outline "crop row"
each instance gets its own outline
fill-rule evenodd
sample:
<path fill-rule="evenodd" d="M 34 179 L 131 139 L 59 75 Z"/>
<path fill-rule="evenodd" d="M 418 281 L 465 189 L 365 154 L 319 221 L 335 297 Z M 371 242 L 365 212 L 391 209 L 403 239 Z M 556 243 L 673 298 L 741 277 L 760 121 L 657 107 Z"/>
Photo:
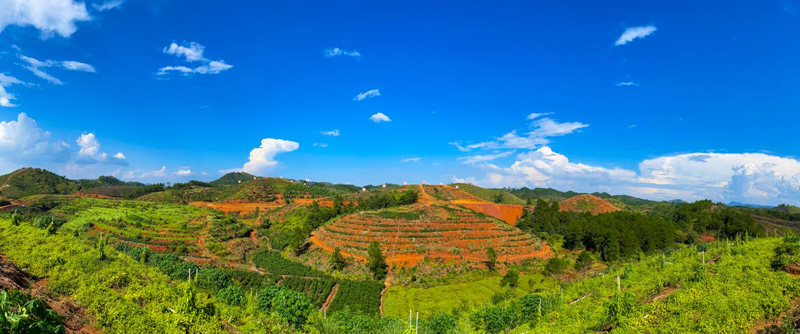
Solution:
<path fill-rule="evenodd" d="M 331 292 L 336 282 L 332 279 L 314 279 L 295 277 L 286 277 L 281 281 L 281 285 L 291 290 L 292 290 L 304 293 L 316 307 L 320 308 Z"/>

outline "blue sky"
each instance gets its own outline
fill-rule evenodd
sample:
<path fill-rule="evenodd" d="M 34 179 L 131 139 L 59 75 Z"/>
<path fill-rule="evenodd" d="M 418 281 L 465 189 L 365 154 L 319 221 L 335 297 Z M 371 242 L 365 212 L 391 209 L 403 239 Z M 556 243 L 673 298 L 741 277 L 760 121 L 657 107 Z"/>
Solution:
<path fill-rule="evenodd" d="M 371 3 L 350 1 L 237 2 L 114 0 L 0 0 L 0 7 L 15 9 L 0 14 L 0 173 L 24 166 L 38 166 L 75 178 L 111 174 L 124 179 L 151 182 L 178 182 L 190 179 L 212 180 L 225 171 L 244 169 L 255 174 L 362 184 L 464 181 L 491 187 L 552 187 L 563 190 L 600 191 L 659 199 L 710 199 L 765 204 L 800 203 L 800 166 L 798 149 L 800 42 L 798 8 L 790 1 L 566 2 L 536 4 L 528 1 Z"/>

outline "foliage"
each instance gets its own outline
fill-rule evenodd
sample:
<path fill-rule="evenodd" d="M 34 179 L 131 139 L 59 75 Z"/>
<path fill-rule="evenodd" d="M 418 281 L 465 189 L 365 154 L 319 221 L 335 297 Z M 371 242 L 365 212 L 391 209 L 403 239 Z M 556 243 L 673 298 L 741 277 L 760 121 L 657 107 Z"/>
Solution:
<path fill-rule="evenodd" d="M 505 286 L 507 285 L 512 288 L 517 286 L 518 284 L 519 277 L 519 273 L 518 271 L 513 269 L 509 269 L 505 275 L 503 277 L 500 283 L 501 286 Z"/>
<path fill-rule="evenodd" d="M 44 301 L 33 297 L 17 290 L 10 290 L 6 291 L 0 291 L 0 332 L 12 334 L 51 334 L 56 334 L 65 332 L 61 322 L 61 317 L 54 311 L 48 308 Z"/>
<path fill-rule="evenodd" d="M 782 243 L 774 249 L 774 255 L 771 264 L 772 270 L 786 270 L 789 265 L 800 265 L 800 236 L 788 236 L 784 238 Z"/>
<path fill-rule="evenodd" d="M 381 281 L 386 277 L 387 271 L 387 264 L 383 255 L 379 244 L 376 240 L 370 243 L 368 250 L 368 256 L 369 268 L 373 275 L 374 279 Z"/>
<path fill-rule="evenodd" d="M 553 257 L 548 260 L 545 265 L 543 270 L 543 274 L 554 277 L 559 275 L 565 272 L 570 266 L 570 262 L 568 259 L 564 258 Z"/>
<path fill-rule="evenodd" d="M 344 269 L 347 265 L 347 263 L 340 250 L 337 246 L 331 255 L 330 260 L 332 269 L 336 270 L 340 270 Z"/>
<path fill-rule="evenodd" d="M 490 270 L 494 270 L 496 266 L 497 262 L 497 254 L 493 247 L 488 247 L 486 251 L 487 257 L 487 266 Z"/>
<path fill-rule="evenodd" d="M 330 294 L 332 289 L 335 284 L 335 281 L 331 279 L 315 279 L 296 277 L 286 277 L 281 281 L 281 286 L 291 290 L 303 293 L 315 307 L 320 308 Z"/>
<path fill-rule="evenodd" d="M 580 253 L 576 259 L 574 264 L 574 268 L 577 270 L 586 270 L 590 268 L 593 262 L 591 252 L 585 250 Z"/>
<path fill-rule="evenodd" d="M 308 300 L 302 293 L 290 290 L 277 285 L 260 290 L 257 296 L 259 309 L 263 312 L 271 313 L 275 314 L 295 327 L 301 327 L 306 321 L 313 308 L 311 304 Z"/>
<path fill-rule="evenodd" d="M 300 263 L 289 260 L 280 255 L 279 253 L 270 251 L 264 251 L 256 254 L 253 258 L 253 263 L 259 268 L 275 275 L 286 275 L 302 277 L 327 277 L 327 275 L 322 272 Z"/>
<path fill-rule="evenodd" d="M 358 281 L 344 280 L 339 282 L 339 286 L 337 294 L 329 308 L 329 312 L 335 312 L 345 310 L 355 313 L 373 316 L 379 314 L 379 308 L 381 301 L 381 292 L 384 286 L 383 283 L 372 281 Z"/>

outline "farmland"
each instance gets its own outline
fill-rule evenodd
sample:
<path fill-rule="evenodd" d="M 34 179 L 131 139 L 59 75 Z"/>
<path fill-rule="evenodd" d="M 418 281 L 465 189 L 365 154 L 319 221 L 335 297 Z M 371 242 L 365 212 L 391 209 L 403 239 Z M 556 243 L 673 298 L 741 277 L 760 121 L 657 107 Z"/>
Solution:
<path fill-rule="evenodd" d="M 705 200 L 689 204 L 659 204 L 648 214 L 626 208 L 640 204 L 635 198 L 609 197 L 609 201 L 628 202 L 620 209 L 598 196 L 585 194 L 553 201 L 537 200 L 535 205 L 506 204 L 514 198 L 485 200 L 522 191 L 427 185 L 372 187 L 363 192 L 348 186 L 258 178 L 243 174 L 230 175 L 215 183 L 191 182 L 142 195 L 137 199 L 114 198 L 87 190 L 100 189 L 103 194 L 141 193 L 144 185 L 120 184 L 124 191 L 116 193 L 114 180 L 73 182 L 46 174 L 23 178 L 69 185 L 102 185 L 70 194 L 40 194 L 9 200 L 0 216 L 0 251 L 33 277 L 42 277 L 50 298 L 73 300 L 90 315 L 91 326 L 107 332 L 125 332 L 121 327 L 171 333 L 176 322 L 207 332 L 256 332 L 256 324 L 267 324 L 277 331 L 320 333 L 320 327 L 361 328 L 354 333 L 402 333 L 408 310 L 419 311 L 424 334 L 440 326 L 466 333 L 581 333 L 589 331 L 636 332 L 739 332 L 785 325 L 782 319 L 800 297 L 800 286 L 783 269 L 797 273 L 798 249 L 795 238 L 784 240 L 764 236 L 795 233 L 797 210 L 787 206 L 774 209 L 748 209 L 720 206 Z M 201 312 L 192 320 L 178 320 L 177 312 L 162 313 L 192 295 Z M 38 189 L 62 192 L 46 185 L 30 188 L 17 184 L 15 190 Z M 193 193 L 217 194 L 204 199 Z M 773 251 L 782 244 L 780 257 Z"/>
<path fill-rule="evenodd" d="M 487 260 L 486 254 L 487 248 L 493 248 L 497 251 L 499 260 L 512 262 L 535 258 L 549 258 L 552 254 L 548 246 L 535 239 L 496 219 L 455 206 L 437 205 L 413 205 L 407 207 L 347 215 L 319 229 L 311 239 L 316 245 L 330 251 L 338 247 L 345 254 L 361 260 L 366 259 L 366 250 L 370 242 L 378 241 L 387 257 L 387 261 L 402 266 L 414 265 L 426 259 L 439 261 L 468 262 L 479 264 Z"/>

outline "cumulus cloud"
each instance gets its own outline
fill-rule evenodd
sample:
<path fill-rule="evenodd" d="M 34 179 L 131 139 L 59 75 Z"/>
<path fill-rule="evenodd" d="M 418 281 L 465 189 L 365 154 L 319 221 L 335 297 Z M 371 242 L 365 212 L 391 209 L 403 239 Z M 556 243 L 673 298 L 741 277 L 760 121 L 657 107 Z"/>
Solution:
<path fill-rule="evenodd" d="M 313 143 L 313 146 L 316 147 L 325 148 L 329 146 L 327 143 L 320 143 L 317 142 Z"/>
<path fill-rule="evenodd" d="M 365 92 L 359 94 L 355 97 L 352 99 L 355 101 L 362 101 L 366 99 L 380 96 L 380 91 L 377 89 L 372 89 Z"/>
<path fill-rule="evenodd" d="M 413 157 L 409 158 L 406 158 L 401 160 L 401 162 L 405 163 L 412 162 L 417 162 L 421 161 L 421 158 L 419 157 Z"/>
<path fill-rule="evenodd" d="M 642 161 L 639 165 L 639 171 L 577 163 L 545 146 L 533 151 L 518 154 L 514 163 L 506 168 L 487 163 L 475 163 L 487 171 L 486 177 L 480 180 L 473 178 L 474 183 L 495 187 L 514 186 L 553 187 L 564 190 L 571 190 L 587 192 L 604 191 L 634 195 L 659 200 L 680 198 L 686 200 L 710 199 L 716 201 L 729 202 L 734 201 L 748 203 L 770 205 L 781 203 L 800 204 L 800 161 L 793 158 L 782 157 L 760 153 L 693 153 L 670 155 Z"/>
<path fill-rule="evenodd" d="M 100 144 L 94 133 L 87 133 L 79 136 L 76 140 L 76 144 L 78 145 L 79 149 L 75 163 L 79 164 L 93 164 L 99 162 L 107 163 L 117 165 L 127 166 L 128 164 L 125 156 L 121 151 L 110 157 L 107 153 L 100 151 Z"/>
<path fill-rule="evenodd" d="M 645 38 L 653 33 L 658 29 L 652 25 L 646 26 L 630 27 L 625 30 L 615 43 L 616 46 L 624 45 L 636 39 Z"/>
<path fill-rule="evenodd" d="M 330 58 L 342 56 L 357 58 L 361 58 L 361 54 L 358 51 L 354 50 L 350 51 L 346 50 L 336 47 L 332 48 L 326 49 L 324 53 L 326 58 Z"/>
<path fill-rule="evenodd" d="M 42 38 L 47 38 L 55 34 L 65 37 L 69 37 L 77 30 L 76 22 L 81 21 L 87 21 L 91 19 L 86 9 L 85 3 L 77 2 L 70 0 L 0 0 L 0 33 L 9 25 L 26 26 L 31 26 L 41 31 Z"/>
<path fill-rule="evenodd" d="M 164 53 L 181 57 L 185 57 L 186 61 L 190 62 L 199 61 L 204 61 L 206 60 L 203 55 L 205 47 L 198 43 L 194 42 L 190 42 L 188 46 L 184 45 L 179 45 L 173 42 L 168 46 L 163 49 Z"/>
<path fill-rule="evenodd" d="M 39 128 L 37 122 L 23 113 L 19 113 L 16 120 L 0 122 L 0 156 L 0 160 L 17 165 L 40 161 L 66 161 L 69 155 L 69 145 L 62 141 L 50 142 L 50 132 Z"/>
<path fill-rule="evenodd" d="M 194 175 L 194 173 L 188 168 L 183 168 L 185 169 L 180 169 L 173 173 L 174 176 L 181 177 L 185 177 Z"/>
<path fill-rule="evenodd" d="M 333 129 L 335 130 L 325 131 L 321 131 L 321 134 L 325 136 L 332 136 L 337 137 L 341 134 L 340 133 L 338 129 Z"/>
<path fill-rule="evenodd" d="M 639 84 L 635 82 L 629 81 L 625 81 L 623 82 L 619 82 L 615 85 L 618 87 L 634 87 L 639 86 Z"/>
<path fill-rule="evenodd" d="M 182 75 L 197 74 L 218 74 L 224 71 L 231 69 L 233 65 L 228 64 L 223 60 L 209 60 L 204 55 L 205 47 L 199 43 L 193 42 L 185 43 L 181 45 L 173 42 L 162 50 L 164 53 L 184 58 L 185 62 L 199 62 L 203 64 L 194 67 L 190 67 L 182 65 L 170 66 L 164 66 L 157 71 L 155 75 L 162 76 L 175 72 Z"/>
<path fill-rule="evenodd" d="M 92 65 L 80 62 L 69 60 L 65 61 L 49 60 L 41 61 L 37 59 L 23 55 L 19 55 L 20 59 L 28 63 L 28 65 L 24 67 L 29 70 L 37 76 L 50 82 L 59 85 L 63 85 L 62 81 L 43 71 L 42 68 L 56 67 L 72 71 L 80 71 L 84 72 L 95 73 L 96 71 Z"/>
<path fill-rule="evenodd" d="M 260 147 L 253 149 L 249 155 L 249 161 L 245 163 L 243 167 L 239 169 L 233 169 L 221 170 L 219 173 L 237 171 L 244 171 L 253 174 L 260 174 L 269 170 L 279 163 L 275 160 L 275 156 L 282 153 L 291 152 L 299 149 L 299 143 L 282 139 L 267 138 L 262 139 Z"/>
<path fill-rule="evenodd" d="M 391 122 L 391 120 L 388 116 L 384 114 L 379 112 L 370 116 L 370 120 L 371 120 L 376 123 L 387 122 Z"/>
<path fill-rule="evenodd" d="M 541 117 L 548 115 L 535 113 L 528 116 L 528 120 L 531 120 L 530 127 L 530 131 L 521 136 L 514 130 L 492 141 L 481 142 L 472 144 L 464 145 L 458 142 L 451 142 L 457 149 L 463 152 L 468 152 L 474 149 L 488 149 L 492 150 L 501 149 L 533 149 L 551 143 L 549 138 L 561 136 L 577 132 L 581 129 L 588 127 L 588 125 L 580 122 L 559 122 L 547 117 Z"/>

